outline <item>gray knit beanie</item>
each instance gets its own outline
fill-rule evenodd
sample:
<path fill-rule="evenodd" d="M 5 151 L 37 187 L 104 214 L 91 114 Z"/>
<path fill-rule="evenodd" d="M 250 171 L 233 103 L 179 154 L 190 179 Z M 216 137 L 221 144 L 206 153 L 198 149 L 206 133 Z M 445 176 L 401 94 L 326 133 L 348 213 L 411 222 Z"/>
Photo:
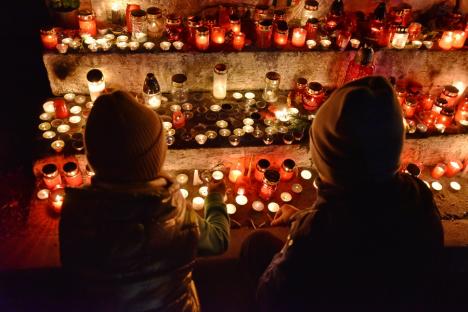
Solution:
<path fill-rule="evenodd" d="M 356 185 L 356 183 L 370 183 L 382 181 L 391 177 L 398 171 L 404 136 L 402 113 L 392 87 L 384 77 L 374 76 L 360 79 L 347 84 L 333 92 L 329 99 L 322 105 L 318 112 L 311 128 L 311 148 L 312 158 L 320 174 L 326 182 L 338 185 Z"/>
<path fill-rule="evenodd" d="M 88 119 L 84 137 L 88 162 L 95 171 L 97 179 L 108 182 L 121 183 L 128 183 L 149 181 L 154 179 L 158 176 L 164 162 L 167 148 L 162 124 L 158 114 L 142 104 L 138 103 L 130 94 L 122 91 L 116 91 L 112 93 L 101 95 L 95 102 Z"/>

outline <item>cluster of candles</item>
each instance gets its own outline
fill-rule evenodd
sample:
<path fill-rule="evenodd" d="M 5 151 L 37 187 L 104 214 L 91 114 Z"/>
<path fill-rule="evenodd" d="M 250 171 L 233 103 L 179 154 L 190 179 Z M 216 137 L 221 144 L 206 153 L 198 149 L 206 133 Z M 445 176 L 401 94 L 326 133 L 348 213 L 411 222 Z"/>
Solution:
<path fill-rule="evenodd" d="M 442 133 L 448 128 L 455 124 L 463 126 L 468 126 L 468 97 L 462 97 L 464 86 L 461 82 L 456 85 L 445 85 L 441 91 L 424 94 L 419 90 L 396 85 L 396 89 L 397 97 L 401 106 L 403 114 L 405 118 L 405 124 L 408 132 L 413 133 L 417 131 L 424 133 L 434 129 Z"/>
<path fill-rule="evenodd" d="M 41 171 L 43 188 L 38 191 L 37 196 L 40 200 L 44 200 L 48 199 L 50 208 L 57 213 L 60 213 L 65 196 L 64 187 L 78 187 L 89 184 L 94 173 L 87 164 L 83 172 L 80 168 L 79 164 L 75 161 L 67 161 L 61 166 L 54 162 L 50 162 L 42 166 Z"/>
<path fill-rule="evenodd" d="M 376 46 L 404 49 L 410 41 L 410 47 L 419 48 L 423 45 L 429 49 L 433 47 L 433 41 L 424 39 L 422 24 L 412 21 L 411 7 L 405 4 L 387 10 L 385 2 L 379 3 L 373 14 L 363 21 L 368 25 L 358 32 L 358 18 L 356 14 L 345 13 L 342 0 L 336 0 L 332 3 L 329 13 L 323 17 L 318 15 L 319 1 L 309 0 L 304 3 L 300 24 L 287 25 L 285 10 L 274 10 L 267 5 L 258 5 L 253 9 L 243 6 L 220 6 L 216 16 L 191 16 L 184 18 L 176 14 L 162 15 L 162 11 L 156 7 L 150 7 L 143 11 L 139 4 L 128 3 L 125 12 L 125 28 L 128 34 L 127 39 L 116 40 L 117 47 L 124 49 L 128 47 L 135 51 L 143 42 L 148 51 L 154 48 L 156 42 L 165 39 L 160 45 L 162 50 L 169 50 L 172 43 L 176 49 L 181 49 L 184 43 L 200 51 L 207 51 L 211 46 L 215 49 L 229 45 L 235 50 L 240 51 L 254 40 L 256 48 L 263 49 L 292 47 L 313 49 L 319 44 L 324 49 L 328 49 L 334 43 L 337 49 L 343 50 L 350 46 L 357 49 L 361 43 L 358 38 L 362 37 Z M 101 48 L 106 51 L 112 46 L 113 34 L 107 34 L 109 28 L 97 29 L 95 13 L 88 10 L 83 10 L 78 13 L 79 33 L 92 52 Z M 451 13 L 454 17 L 449 26 L 462 28 L 451 31 L 444 31 L 437 46 L 444 50 L 459 49 L 464 46 L 467 32 L 461 16 Z M 59 52 L 66 53 L 67 47 L 79 46 L 79 41 L 66 37 L 66 42 L 60 41 L 60 35 L 55 29 L 43 29 L 41 35 L 43 44 L 46 49 L 57 48 Z M 121 3 L 115 2 L 111 7 L 110 21 L 117 26 L 118 34 L 122 33 L 120 25 L 123 15 Z M 104 37 L 95 40 L 98 33 Z M 128 44 L 128 36 L 132 37 Z"/>
<path fill-rule="evenodd" d="M 442 191 L 443 187 L 440 179 L 444 176 L 448 178 L 453 178 L 463 170 L 463 163 L 457 160 L 453 160 L 446 163 L 439 163 L 435 166 L 433 168 L 430 173 L 431 177 L 436 180 L 430 183 L 426 180 L 422 180 L 428 188 L 432 189 L 437 192 Z M 416 177 L 420 177 L 424 167 L 422 163 L 417 164 L 415 163 L 409 163 L 401 167 L 401 172 L 405 172 L 412 175 Z M 461 184 L 456 181 L 450 181 L 449 184 L 451 191 L 457 192 L 461 190 Z"/>

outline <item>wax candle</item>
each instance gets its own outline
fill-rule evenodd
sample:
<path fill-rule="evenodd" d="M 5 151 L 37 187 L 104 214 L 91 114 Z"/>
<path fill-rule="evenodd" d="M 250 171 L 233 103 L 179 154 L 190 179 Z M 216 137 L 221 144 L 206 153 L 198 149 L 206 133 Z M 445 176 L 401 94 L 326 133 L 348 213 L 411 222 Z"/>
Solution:
<path fill-rule="evenodd" d="M 236 206 L 232 204 L 226 204 L 227 212 L 229 214 L 234 214 L 236 211 Z"/>
<path fill-rule="evenodd" d="M 236 203 L 242 206 L 247 204 L 248 202 L 248 198 L 244 195 L 237 195 L 235 199 Z"/>
<path fill-rule="evenodd" d="M 69 115 L 68 109 L 66 104 L 64 100 L 62 99 L 55 99 L 53 102 L 55 114 L 55 117 L 58 118 L 63 119 L 68 117 Z"/>
<path fill-rule="evenodd" d="M 194 197 L 192 200 L 192 206 L 194 210 L 200 210 L 204 208 L 204 199 L 201 197 Z"/>
<path fill-rule="evenodd" d="M 47 164 L 42 167 L 42 169 L 43 181 L 47 188 L 51 190 L 55 188 L 56 186 L 61 184 L 61 177 L 55 164 Z"/>
<path fill-rule="evenodd" d="M 264 205 L 263 202 L 257 200 L 252 203 L 252 208 L 256 211 L 262 211 L 264 209 Z"/>
<path fill-rule="evenodd" d="M 259 196 L 264 200 L 269 200 L 273 195 L 277 187 L 280 180 L 280 175 L 278 171 L 269 169 L 265 171 L 262 185 L 259 192 Z"/>
<path fill-rule="evenodd" d="M 184 114 L 180 111 L 174 111 L 172 115 L 172 123 L 174 128 L 177 129 L 184 127 L 186 123 L 186 119 Z"/>
<path fill-rule="evenodd" d="M 65 142 L 62 140 L 56 140 L 51 143 L 52 150 L 53 149 L 55 152 L 60 153 L 62 151 L 65 146 Z"/>
<path fill-rule="evenodd" d="M 460 30 L 457 30 L 453 32 L 453 38 L 452 47 L 456 49 L 458 49 L 463 48 L 466 38 L 466 34 L 464 31 Z"/>
<path fill-rule="evenodd" d="M 231 168 L 228 177 L 230 182 L 235 183 L 239 177 L 243 175 L 244 171 L 244 169 L 240 161 L 236 163 L 236 165 Z"/>
<path fill-rule="evenodd" d="M 224 175 L 222 171 L 216 170 L 217 171 L 213 171 L 212 176 L 212 177 L 215 181 L 219 181 L 223 179 L 224 177 Z"/>
<path fill-rule="evenodd" d="M 58 186 L 50 193 L 49 198 L 50 207 L 52 208 L 54 212 L 58 213 L 62 212 L 61 211 L 65 196 L 65 192 L 63 188 L 64 187 Z"/>
<path fill-rule="evenodd" d="M 54 49 L 58 43 L 58 37 L 56 32 L 54 28 L 49 28 L 45 29 L 42 29 L 40 32 L 41 36 L 41 40 L 44 48 L 49 49 Z"/>
<path fill-rule="evenodd" d="M 439 40 L 439 47 L 444 50 L 449 50 L 452 48 L 453 42 L 453 32 L 451 31 L 444 31 L 441 38 Z"/>
<path fill-rule="evenodd" d="M 103 73 L 100 70 L 96 69 L 91 69 L 87 74 L 88 87 L 90 94 L 91 100 L 94 102 L 97 98 L 105 89 L 105 82 Z"/>
<path fill-rule="evenodd" d="M 78 187 L 82 185 L 83 183 L 83 179 L 80 171 L 76 162 L 68 162 L 64 164 L 62 168 L 64 173 L 65 180 L 68 186 L 73 187 Z"/>
<path fill-rule="evenodd" d="M 227 66 L 224 64 L 218 64 L 214 66 L 213 77 L 213 97 L 216 99 L 223 99 L 226 97 L 227 91 Z M 222 108 L 218 105 L 220 110 Z"/>
<path fill-rule="evenodd" d="M 223 44 L 225 40 L 225 29 L 221 27 L 213 27 L 211 30 L 211 41 L 216 44 Z"/>
<path fill-rule="evenodd" d="M 197 134 L 195 137 L 195 141 L 200 145 L 204 145 L 207 140 L 207 136 L 203 134 Z"/>
<path fill-rule="evenodd" d="M 86 34 L 92 36 L 96 36 L 97 32 L 96 21 L 96 17 L 94 13 L 90 10 L 80 10 L 78 13 L 78 20 L 79 24 L 80 34 Z"/>
<path fill-rule="evenodd" d="M 207 50 L 209 46 L 209 31 L 207 27 L 201 26 L 203 27 L 198 27 L 196 31 L 195 44 L 198 50 L 203 51 Z"/>
<path fill-rule="evenodd" d="M 437 181 L 435 181 L 431 183 L 432 190 L 433 189 L 437 191 L 441 191 L 442 189 L 443 188 L 441 183 Z"/>
<path fill-rule="evenodd" d="M 446 166 L 445 175 L 450 178 L 451 177 L 455 176 L 458 173 L 463 169 L 463 166 L 461 162 L 459 161 L 449 161 Z"/>
<path fill-rule="evenodd" d="M 49 198 L 50 192 L 48 189 L 42 189 L 38 191 L 36 195 L 38 199 L 42 200 L 47 199 Z"/>
<path fill-rule="evenodd" d="M 285 21 L 281 21 L 277 23 L 277 27 L 275 28 L 274 37 L 274 43 L 277 48 L 282 48 L 286 46 L 288 42 L 288 36 L 289 32 L 287 23 Z"/>
<path fill-rule="evenodd" d="M 233 48 L 238 51 L 240 51 L 244 48 L 245 42 L 245 34 L 241 32 L 235 34 L 233 38 L 232 45 L 233 43 Z"/>
<path fill-rule="evenodd" d="M 278 204 L 274 202 L 270 202 L 267 207 L 270 212 L 275 213 L 279 211 L 280 209 L 280 208 L 279 204 Z"/>
<path fill-rule="evenodd" d="M 439 163 L 433 168 L 433 170 L 431 172 L 431 176 L 435 179 L 439 179 L 441 177 L 445 174 L 446 168 L 445 164 Z"/>
<path fill-rule="evenodd" d="M 450 188 L 455 191 L 459 191 L 461 190 L 461 186 L 458 182 L 454 181 L 453 181 L 451 182 L 450 183 Z"/>
<path fill-rule="evenodd" d="M 304 28 L 294 28 L 291 40 L 292 45 L 298 47 L 303 47 L 305 44 L 307 32 Z"/>

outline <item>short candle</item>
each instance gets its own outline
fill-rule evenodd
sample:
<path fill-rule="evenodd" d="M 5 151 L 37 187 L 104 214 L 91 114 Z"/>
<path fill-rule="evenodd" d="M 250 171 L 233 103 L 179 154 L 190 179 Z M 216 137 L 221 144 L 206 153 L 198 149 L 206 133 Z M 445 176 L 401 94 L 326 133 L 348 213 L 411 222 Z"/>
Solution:
<path fill-rule="evenodd" d="M 180 189 L 180 191 L 183 197 L 186 198 L 188 197 L 189 193 L 186 189 Z"/>
<path fill-rule="evenodd" d="M 302 185 L 301 185 L 297 183 L 296 183 L 292 185 L 291 189 L 294 193 L 298 194 L 302 192 L 303 188 Z"/>
<path fill-rule="evenodd" d="M 45 113 L 41 113 L 39 117 L 40 120 L 47 121 L 52 119 L 52 115 L 51 113 L 47 113 L 43 112 Z"/>
<path fill-rule="evenodd" d="M 236 211 L 236 206 L 233 204 L 226 204 L 227 212 L 229 214 L 234 214 Z"/>
<path fill-rule="evenodd" d="M 252 203 L 252 208 L 256 211 L 262 211 L 264 209 L 264 205 L 263 202 L 257 200 Z"/>
<path fill-rule="evenodd" d="M 203 186 L 199 188 L 199 194 L 204 197 L 208 196 L 208 186 Z"/>
<path fill-rule="evenodd" d="M 49 113 L 55 113 L 54 102 L 52 101 L 48 101 L 43 104 L 43 106 L 44 112 Z"/>
<path fill-rule="evenodd" d="M 460 183 L 456 182 L 457 181 L 452 181 L 451 183 L 450 181 L 450 186 L 452 190 L 456 191 L 460 191 L 461 190 L 461 186 Z"/>
<path fill-rule="evenodd" d="M 245 98 L 249 100 L 250 100 L 255 98 L 255 94 L 252 92 L 246 92 L 244 95 Z"/>
<path fill-rule="evenodd" d="M 42 138 L 49 139 L 54 138 L 56 135 L 57 134 L 53 131 L 45 131 L 42 136 L 44 137 Z"/>
<path fill-rule="evenodd" d="M 223 179 L 224 177 L 224 175 L 222 171 L 216 170 L 217 171 L 213 171 L 212 176 L 212 177 L 215 181 L 219 181 Z"/>
<path fill-rule="evenodd" d="M 51 143 L 51 147 L 53 148 L 55 152 L 61 152 L 63 149 L 65 145 L 65 142 L 62 140 L 56 140 Z"/>
<path fill-rule="evenodd" d="M 270 202 L 268 205 L 268 210 L 273 213 L 274 213 L 278 212 L 280 208 L 279 204 L 278 204 L 274 202 Z"/>
<path fill-rule="evenodd" d="M 305 169 L 303 170 L 302 170 L 300 174 L 303 179 L 306 180 L 310 180 L 312 178 L 312 174 L 310 170 Z"/>
<path fill-rule="evenodd" d="M 188 175 L 181 173 L 183 174 L 178 174 L 176 177 L 176 182 L 180 184 L 181 185 L 185 185 L 188 181 Z"/>
<path fill-rule="evenodd" d="M 41 200 L 43 200 L 49 198 L 50 191 L 47 189 L 42 189 L 37 192 L 37 198 Z"/>
<path fill-rule="evenodd" d="M 226 128 L 228 126 L 228 122 L 224 120 L 218 120 L 216 123 L 216 125 L 220 128 Z"/>
<path fill-rule="evenodd" d="M 441 182 L 435 181 L 431 183 L 431 187 L 435 190 L 437 191 L 441 191 L 442 189 L 442 184 L 440 183 Z"/>
<path fill-rule="evenodd" d="M 66 133 L 70 130 L 70 126 L 66 124 L 61 124 L 63 125 L 59 125 L 57 128 L 57 132 L 62 133 Z"/>
<path fill-rule="evenodd" d="M 204 208 L 204 199 L 201 197 L 194 197 L 192 200 L 192 206 L 194 210 L 200 210 Z"/>
<path fill-rule="evenodd" d="M 76 106 L 71 107 L 70 109 L 70 113 L 75 114 L 80 114 L 82 110 L 81 106 L 76 105 Z"/>
<path fill-rule="evenodd" d="M 210 110 L 214 112 L 218 112 L 221 111 L 221 106 L 217 104 L 212 105 L 210 106 Z"/>
<path fill-rule="evenodd" d="M 282 192 L 280 195 L 281 200 L 284 202 L 290 202 L 292 199 L 292 195 L 288 192 Z"/>
<path fill-rule="evenodd" d="M 238 92 L 234 92 L 232 96 L 235 100 L 241 100 L 243 96 L 242 93 Z"/>
<path fill-rule="evenodd" d="M 244 195 L 237 195 L 235 200 L 237 204 L 238 204 L 242 206 L 247 204 L 248 202 L 248 200 L 246 196 Z"/>

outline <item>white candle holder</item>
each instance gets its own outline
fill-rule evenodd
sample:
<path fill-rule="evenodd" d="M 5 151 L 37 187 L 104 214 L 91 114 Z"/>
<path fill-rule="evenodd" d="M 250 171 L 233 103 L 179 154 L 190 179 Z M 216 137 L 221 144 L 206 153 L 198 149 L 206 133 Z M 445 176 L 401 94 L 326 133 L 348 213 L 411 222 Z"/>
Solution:
<path fill-rule="evenodd" d="M 418 40 L 414 40 L 413 42 L 412 40 L 412 44 L 411 42 L 413 48 L 417 49 L 421 48 L 422 44 L 422 42 Z"/>
<path fill-rule="evenodd" d="M 113 34 L 107 34 L 103 37 L 108 41 L 113 41 L 115 39 L 115 35 Z"/>
<path fill-rule="evenodd" d="M 224 178 L 224 174 L 223 172 L 219 170 L 216 170 L 212 172 L 212 177 L 215 181 L 219 181 L 223 179 Z"/>
<path fill-rule="evenodd" d="M 200 145 L 204 145 L 205 144 L 207 140 L 207 136 L 203 134 L 197 134 L 195 137 L 196 142 Z"/>
<path fill-rule="evenodd" d="M 116 43 L 117 47 L 121 50 L 125 50 L 128 46 L 128 44 L 129 43 L 125 42 L 121 41 L 123 42 L 118 42 Z"/>
<path fill-rule="evenodd" d="M 245 131 L 241 128 L 237 128 L 233 130 L 233 134 L 237 136 L 241 137 L 245 135 Z"/>
<path fill-rule="evenodd" d="M 230 215 L 235 214 L 237 209 L 236 210 L 236 206 L 233 204 L 226 204 L 227 212 Z"/>
<path fill-rule="evenodd" d="M 270 202 L 267 206 L 269 211 L 273 213 L 275 213 L 279 211 L 280 209 L 280 205 L 275 202 Z"/>
<path fill-rule="evenodd" d="M 51 143 L 52 150 L 53 149 L 55 152 L 60 153 L 62 151 L 65 146 L 65 142 L 62 140 L 56 140 Z"/>
<path fill-rule="evenodd" d="M 195 210 L 202 210 L 204 207 L 204 199 L 201 197 L 194 197 L 192 200 L 192 208 Z"/>
<path fill-rule="evenodd" d="M 136 51 L 139 47 L 140 43 L 137 41 L 131 41 L 129 44 L 130 50 L 132 51 Z"/>
<path fill-rule="evenodd" d="M 153 49 L 155 46 L 156 45 L 152 42 L 148 41 L 149 42 L 145 42 L 143 45 L 145 49 L 149 51 Z"/>
<path fill-rule="evenodd" d="M 63 124 L 57 127 L 57 132 L 60 133 L 66 133 L 70 131 L 70 126 L 67 124 Z"/>
<path fill-rule="evenodd" d="M 52 119 L 53 115 L 52 113 L 48 113 L 44 112 L 45 113 L 41 113 L 39 116 L 39 119 L 43 121 L 50 121 Z"/>
<path fill-rule="evenodd" d="M 164 41 L 160 43 L 160 46 L 161 50 L 165 51 L 169 51 L 170 47 L 171 47 L 171 43 L 167 41 Z"/>
<path fill-rule="evenodd" d="M 290 202 L 292 199 L 292 195 L 288 192 L 282 192 L 280 195 L 281 200 L 284 202 Z"/>
<path fill-rule="evenodd" d="M 216 122 L 216 126 L 222 129 L 226 128 L 228 126 L 228 122 L 224 120 L 219 120 Z"/>
<path fill-rule="evenodd" d="M 61 43 L 63 44 L 70 45 L 71 42 L 72 44 L 73 40 L 73 39 L 69 37 L 62 39 Z"/>
<path fill-rule="evenodd" d="M 77 95 L 74 100 L 75 102 L 76 103 L 81 105 L 85 103 L 87 99 L 87 97 L 83 95 Z"/>
<path fill-rule="evenodd" d="M 240 143 L 240 136 L 236 135 L 230 135 L 228 139 L 230 144 L 233 146 L 238 146 Z"/>
<path fill-rule="evenodd" d="M 433 46 L 433 41 L 424 41 L 422 42 L 426 48 L 427 49 L 431 49 Z"/>
<path fill-rule="evenodd" d="M 231 131 L 228 129 L 227 129 L 223 128 L 225 129 L 220 129 L 219 131 L 219 135 L 223 137 L 227 137 L 231 135 Z"/>
<path fill-rule="evenodd" d="M 64 54 L 66 54 L 68 50 L 68 47 L 70 47 L 66 44 L 61 43 L 56 45 L 56 49 L 57 49 L 59 53 Z"/>
<path fill-rule="evenodd" d="M 184 45 L 184 43 L 180 41 L 176 41 L 172 43 L 172 44 L 176 50 L 181 50 Z"/>
<path fill-rule="evenodd" d="M 247 118 L 243 119 L 243 124 L 245 125 L 252 126 L 254 124 L 254 120 L 251 118 Z"/>
<path fill-rule="evenodd" d="M 314 49 L 317 45 L 316 41 L 312 39 L 310 39 L 306 41 L 306 46 L 307 44 L 308 49 Z"/>
<path fill-rule="evenodd" d="M 181 173 L 183 174 L 178 174 L 176 177 L 176 182 L 181 185 L 183 185 L 187 184 L 189 177 L 188 179 L 188 175 Z"/>

